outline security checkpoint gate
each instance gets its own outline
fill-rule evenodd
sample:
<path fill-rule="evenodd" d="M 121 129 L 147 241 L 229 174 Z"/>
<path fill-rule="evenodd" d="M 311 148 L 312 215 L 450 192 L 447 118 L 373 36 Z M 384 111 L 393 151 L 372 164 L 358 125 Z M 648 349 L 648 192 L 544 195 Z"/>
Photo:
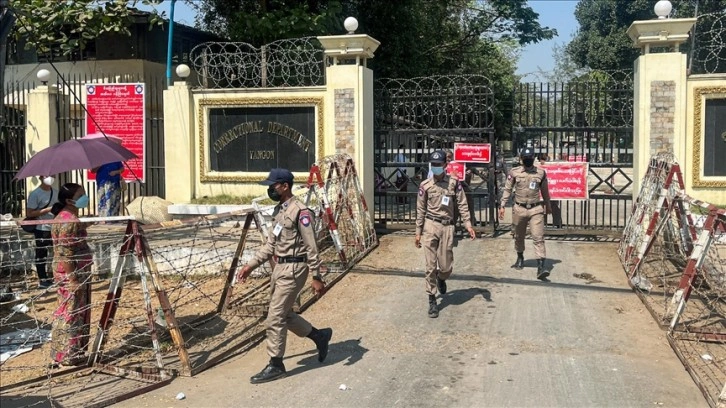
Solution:
<path fill-rule="evenodd" d="M 375 221 L 379 226 L 411 228 L 415 222 L 418 185 L 428 176 L 428 157 L 433 151 L 441 149 L 453 151 L 455 142 L 489 143 L 494 147 L 494 95 L 485 76 L 477 75 L 453 75 L 406 79 L 379 79 L 375 85 L 375 129 L 374 133 L 375 163 Z M 474 172 L 469 188 L 468 197 L 476 219 L 474 225 L 496 227 L 496 218 L 494 211 L 496 204 L 496 195 L 489 192 L 496 191 L 495 179 L 488 174 L 496 174 L 494 163 L 469 166 Z"/>

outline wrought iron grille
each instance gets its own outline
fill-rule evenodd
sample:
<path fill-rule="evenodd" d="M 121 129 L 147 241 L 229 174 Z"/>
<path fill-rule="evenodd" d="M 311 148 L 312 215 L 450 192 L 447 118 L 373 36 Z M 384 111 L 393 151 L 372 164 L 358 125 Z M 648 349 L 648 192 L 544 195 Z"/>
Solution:
<path fill-rule="evenodd" d="M 25 196 L 25 183 L 21 181 L 14 181 L 13 179 L 19 168 L 25 164 L 26 103 L 29 91 L 35 87 L 35 83 L 31 81 L 23 83 L 6 83 L 4 88 L 5 92 L 4 98 L 2 123 L 0 125 L 0 214 L 11 214 L 16 217 L 22 213 L 22 201 Z"/>
<path fill-rule="evenodd" d="M 693 39 L 693 49 L 691 50 L 690 73 L 699 74 L 726 73 L 726 10 L 725 12 L 705 14 L 699 16 L 696 24 L 692 31 Z"/>
<path fill-rule="evenodd" d="M 399 79 L 381 79 L 376 81 L 374 90 L 375 130 L 375 221 L 390 226 L 397 225 L 413 225 L 416 214 L 416 201 L 418 184 L 428 176 L 428 158 L 430 153 L 438 149 L 453 149 L 454 142 L 494 143 L 494 95 L 487 78 L 480 75 L 454 75 Z M 468 194 L 473 215 L 481 226 L 493 221 L 490 210 L 492 203 L 489 192 L 495 188 L 492 180 L 475 176 Z M 481 165 L 479 175 L 489 172 L 489 166 Z"/>
<path fill-rule="evenodd" d="M 279 40 L 258 48 L 243 42 L 208 42 L 200 44 L 192 49 L 190 59 L 202 87 L 210 89 L 221 88 L 258 88 L 320 86 L 325 84 L 325 61 L 323 48 L 315 37 L 303 37 L 299 38 Z"/>

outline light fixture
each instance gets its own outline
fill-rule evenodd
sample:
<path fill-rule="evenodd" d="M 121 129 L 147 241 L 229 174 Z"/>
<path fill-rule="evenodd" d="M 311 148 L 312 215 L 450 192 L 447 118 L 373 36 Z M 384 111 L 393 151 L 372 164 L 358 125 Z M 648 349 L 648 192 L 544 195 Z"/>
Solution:
<path fill-rule="evenodd" d="M 50 77 L 50 71 L 46 69 L 42 69 L 38 71 L 36 75 L 43 85 L 47 85 L 48 81 Z"/>
<path fill-rule="evenodd" d="M 666 0 L 660 0 L 655 4 L 654 9 L 655 14 L 658 16 L 658 19 L 667 19 L 670 14 L 672 10 L 672 5 L 670 1 Z"/>
<path fill-rule="evenodd" d="M 185 79 L 190 75 L 190 68 L 188 65 L 184 64 L 179 64 L 176 69 L 176 73 L 180 78 Z"/>
<path fill-rule="evenodd" d="M 348 32 L 348 34 L 354 34 L 358 27 L 358 22 L 356 18 L 352 17 L 349 17 L 344 20 L 344 27 Z"/>

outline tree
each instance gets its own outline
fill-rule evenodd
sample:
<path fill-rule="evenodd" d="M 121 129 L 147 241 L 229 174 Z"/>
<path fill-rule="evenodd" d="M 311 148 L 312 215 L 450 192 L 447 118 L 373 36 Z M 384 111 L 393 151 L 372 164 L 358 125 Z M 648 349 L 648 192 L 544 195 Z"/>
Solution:
<path fill-rule="evenodd" d="M 575 15 L 580 27 L 572 41 L 567 45 L 566 50 L 575 63 L 580 67 L 603 70 L 613 70 L 632 69 L 635 60 L 639 54 L 639 50 L 632 47 L 632 40 L 625 34 L 628 28 L 634 21 L 643 20 L 649 20 L 655 18 L 653 8 L 654 2 L 650 0 L 580 0 L 576 8 Z M 726 0 L 673 0 L 673 11 L 670 17 L 694 17 L 697 4 L 699 14 L 721 11 L 726 7 Z M 681 51 L 686 51 L 688 47 L 683 47 Z"/>
<path fill-rule="evenodd" d="M 15 38 L 22 37 L 26 39 L 27 46 L 35 48 L 39 54 L 49 53 L 54 48 L 60 49 L 66 55 L 77 49 L 83 49 L 88 41 L 92 40 L 105 33 L 118 33 L 130 35 L 128 28 L 131 22 L 135 11 L 134 7 L 138 4 L 143 4 L 153 6 L 160 4 L 163 0 L 68 0 L 64 1 L 30 0 L 11 0 L 9 6 L 16 18 L 14 33 Z M 152 12 L 152 24 L 161 23 L 164 14 Z"/>

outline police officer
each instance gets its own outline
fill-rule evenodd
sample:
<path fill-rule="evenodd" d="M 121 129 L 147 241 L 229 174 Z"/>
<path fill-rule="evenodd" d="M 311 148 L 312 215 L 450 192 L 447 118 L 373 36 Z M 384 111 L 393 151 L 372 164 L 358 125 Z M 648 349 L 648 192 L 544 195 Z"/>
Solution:
<path fill-rule="evenodd" d="M 477 237 L 471 225 L 465 194 L 461 183 L 453 177 L 449 177 L 445 172 L 446 164 L 446 154 L 440 150 L 436 150 L 430 157 L 432 176 L 422 182 L 418 191 L 415 243 L 416 248 L 421 248 L 421 242 L 423 233 L 423 244 L 426 263 L 426 291 L 429 297 L 428 317 L 437 318 L 439 313 L 436 301 L 437 288 L 442 295 L 447 291 L 446 280 L 452 274 L 454 226 L 453 220 L 455 207 L 457 205 L 465 226 L 472 240 Z"/>
<path fill-rule="evenodd" d="M 326 328 L 318 330 L 302 317 L 292 310 L 295 301 L 307 280 L 309 271 L 313 274 L 311 285 L 316 295 L 322 295 L 325 285 L 320 275 L 320 261 L 314 232 L 312 212 L 292 194 L 293 175 L 288 169 L 272 169 L 267 179 L 259 183 L 268 186 L 268 195 L 272 200 L 280 202 L 274 207 L 272 228 L 269 232 L 266 244 L 256 252 L 252 260 L 239 271 L 237 277 L 241 282 L 245 282 L 250 273 L 257 267 L 273 257 L 275 264 L 271 277 L 271 292 L 269 309 L 266 323 L 267 351 L 270 357 L 270 362 L 262 371 L 251 377 L 251 384 L 262 383 L 282 378 L 286 375 L 283 359 L 288 329 L 300 337 L 308 337 L 314 342 L 318 351 L 318 361 L 323 362 L 327 356 L 329 343 L 332 336 L 332 329 Z"/>
<path fill-rule="evenodd" d="M 549 272 L 545 268 L 544 218 L 545 212 L 551 213 L 551 206 L 546 173 L 544 169 L 534 166 L 535 158 L 534 148 L 526 147 L 521 152 L 520 157 L 522 165 L 514 168 L 509 172 L 504 188 L 499 211 L 499 218 L 503 219 L 506 205 L 514 189 L 514 203 L 512 211 L 512 220 L 517 258 L 514 267 L 518 269 L 522 269 L 524 262 L 523 252 L 525 248 L 524 240 L 528 223 L 530 223 L 530 229 L 537 258 L 537 278 L 544 281 L 549 276 Z"/>

